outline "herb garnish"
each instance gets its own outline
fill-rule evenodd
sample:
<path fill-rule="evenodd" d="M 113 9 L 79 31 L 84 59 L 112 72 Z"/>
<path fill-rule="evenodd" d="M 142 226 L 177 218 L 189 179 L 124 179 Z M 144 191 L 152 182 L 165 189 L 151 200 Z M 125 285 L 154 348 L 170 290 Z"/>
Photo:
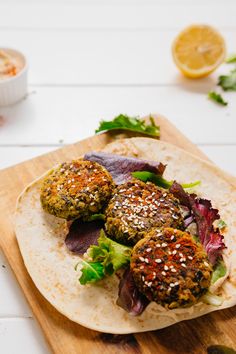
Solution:
<path fill-rule="evenodd" d="M 219 104 L 224 106 L 228 105 L 228 101 L 227 103 L 220 94 L 214 91 L 210 91 L 208 94 L 208 98 L 213 101 Z"/>
<path fill-rule="evenodd" d="M 164 178 L 163 177 L 152 172 L 146 171 L 136 171 L 131 173 L 132 175 L 132 176 L 145 182 L 150 181 L 154 183 L 156 185 L 163 188 L 167 189 L 171 187 L 174 181 L 169 181 Z M 182 184 L 183 189 L 184 188 L 192 188 L 200 184 L 202 182 L 198 181 L 196 181 L 192 183 Z"/>
<path fill-rule="evenodd" d="M 230 63 L 236 63 L 236 54 L 232 54 L 226 59 L 226 63 L 232 64 Z"/>
<path fill-rule="evenodd" d="M 149 117 L 150 123 L 150 124 L 146 123 L 145 120 L 140 119 L 137 117 L 130 117 L 126 115 L 120 114 L 120 115 L 114 118 L 113 120 L 109 121 L 101 121 L 99 126 L 98 129 L 96 129 L 95 133 L 117 129 L 127 130 L 130 131 L 142 133 L 151 136 L 159 137 L 160 135 L 160 127 L 156 124 L 152 116 Z"/>
<path fill-rule="evenodd" d="M 219 76 L 219 78 L 218 85 L 221 86 L 224 91 L 236 91 L 236 69 L 234 69 L 230 71 L 229 75 L 223 75 Z"/>

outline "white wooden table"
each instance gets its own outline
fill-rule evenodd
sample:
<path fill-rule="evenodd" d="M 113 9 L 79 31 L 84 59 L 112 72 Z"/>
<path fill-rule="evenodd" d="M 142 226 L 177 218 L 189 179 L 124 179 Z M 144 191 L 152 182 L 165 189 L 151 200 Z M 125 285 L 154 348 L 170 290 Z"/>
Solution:
<path fill-rule="evenodd" d="M 222 33 L 226 40 L 229 53 L 236 52 L 236 0 L 200 0 L 196 1 L 184 0 L 50 0 L 0 0 L 0 46 L 7 46 L 19 49 L 25 53 L 30 63 L 29 82 L 29 95 L 24 101 L 14 106 L 0 109 L 0 114 L 6 119 L 6 123 L 0 129 L 0 168 L 4 168 L 52 150 L 64 144 L 71 143 L 91 135 L 101 119 L 109 119 L 122 112 L 131 115 L 142 115 L 158 112 L 166 116 L 210 157 L 213 161 L 232 174 L 236 174 L 236 93 L 229 93 L 225 96 L 229 103 L 228 108 L 217 106 L 207 99 L 207 92 L 214 87 L 219 74 L 229 71 L 229 66 L 224 65 L 208 79 L 193 81 L 182 78 L 173 64 L 170 49 L 172 41 L 180 29 L 191 23 L 206 23 L 216 26 Z M 0 353 L 5 354 L 44 354 L 49 352 L 47 346 L 7 262 L 0 253 Z"/>

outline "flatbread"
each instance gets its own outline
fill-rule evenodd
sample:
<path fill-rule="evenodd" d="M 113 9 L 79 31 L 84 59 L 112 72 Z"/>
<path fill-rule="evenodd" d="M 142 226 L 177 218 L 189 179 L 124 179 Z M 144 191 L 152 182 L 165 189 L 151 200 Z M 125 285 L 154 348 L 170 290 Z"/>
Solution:
<path fill-rule="evenodd" d="M 224 257 L 228 270 L 228 277 L 218 290 L 223 298 L 223 304 L 218 307 L 205 304 L 200 301 L 195 305 L 188 308 L 181 309 L 167 310 L 153 302 L 147 308 L 142 315 L 136 317 L 132 316 L 116 305 L 119 280 L 116 275 L 107 278 L 97 284 L 82 286 L 78 280 L 79 274 L 74 269 L 80 258 L 67 250 L 64 241 L 67 231 L 67 223 L 63 220 L 45 213 L 42 209 L 40 202 L 40 191 L 42 176 L 26 188 L 18 199 L 15 218 L 15 230 L 20 249 L 27 269 L 37 288 L 48 301 L 60 312 L 73 321 L 88 328 L 103 332 L 118 334 L 141 332 L 163 328 L 184 320 L 192 319 L 213 311 L 230 307 L 236 304 L 236 188 L 225 173 L 213 165 L 202 160 L 168 143 L 148 138 L 132 138 L 117 141 L 106 146 L 103 151 L 123 155 L 158 161 L 168 164 L 164 176 L 171 180 L 175 179 L 181 183 L 201 180 L 201 184 L 197 189 L 197 195 L 210 199 L 214 207 L 219 209 L 221 217 L 225 220 L 228 226 L 225 235 L 225 242 L 227 247 L 224 251 Z"/>

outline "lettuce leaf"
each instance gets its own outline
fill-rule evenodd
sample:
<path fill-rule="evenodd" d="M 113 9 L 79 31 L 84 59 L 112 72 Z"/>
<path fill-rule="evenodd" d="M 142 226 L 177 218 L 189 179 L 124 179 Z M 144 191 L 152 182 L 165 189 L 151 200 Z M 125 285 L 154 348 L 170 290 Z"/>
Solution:
<path fill-rule="evenodd" d="M 211 283 L 214 284 L 217 280 L 226 275 L 227 269 L 225 264 L 223 260 L 222 260 L 217 263 L 213 272 L 212 275 Z"/>
<path fill-rule="evenodd" d="M 134 171 L 136 172 L 132 172 L 132 176 L 145 182 L 150 181 L 154 183 L 156 185 L 163 188 L 167 189 L 171 187 L 174 182 L 175 181 L 169 181 L 164 178 L 160 175 L 155 174 L 155 173 L 147 171 Z M 198 181 L 196 181 L 194 182 L 180 185 L 184 188 L 192 188 L 200 184 L 202 182 Z"/>
<path fill-rule="evenodd" d="M 95 282 L 102 279 L 104 276 L 104 268 L 102 264 L 98 262 L 89 262 L 84 260 L 80 263 L 84 266 L 81 269 L 82 274 L 80 278 L 79 279 L 81 285 L 85 285 L 87 283 Z M 76 267 L 76 271 L 78 266 L 78 264 Z"/>
<path fill-rule="evenodd" d="M 98 240 L 98 246 L 94 245 L 89 248 L 88 253 L 89 257 L 91 257 L 94 262 L 99 262 L 103 265 L 105 274 L 110 275 L 117 271 L 120 268 L 129 264 L 130 260 L 131 252 L 131 248 L 120 244 L 112 240 L 106 236 L 103 230 L 101 230 L 100 236 Z"/>
<path fill-rule="evenodd" d="M 91 152 L 84 155 L 84 160 L 94 161 L 105 167 L 108 172 L 110 173 L 114 181 L 117 185 L 121 184 L 125 182 L 131 178 L 131 173 L 135 171 L 147 171 L 152 172 L 157 175 L 162 175 L 164 172 L 166 166 L 159 162 L 150 160 L 143 160 L 138 158 L 130 157 L 123 156 L 109 153 L 101 152 Z"/>
<path fill-rule="evenodd" d="M 201 243 L 204 247 L 207 253 L 209 260 L 213 266 L 215 265 L 222 255 L 223 249 L 226 247 L 224 243 L 224 237 L 220 233 L 219 228 L 214 228 L 213 222 L 220 219 L 219 210 L 213 208 L 210 200 L 199 198 L 194 194 L 189 194 L 183 189 L 181 185 L 176 182 L 174 182 L 170 189 L 170 191 L 175 197 L 179 199 L 180 203 L 189 209 L 190 213 L 194 216 L 194 220 L 197 225 L 198 236 Z"/>
<path fill-rule="evenodd" d="M 98 245 L 91 245 L 87 252 L 92 261 L 87 261 L 83 260 L 77 264 L 76 269 L 77 270 L 79 264 L 83 264 L 81 270 L 82 274 L 80 278 L 79 277 L 80 284 L 84 285 L 88 283 L 95 282 L 100 280 L 106 276 L 110 276 L 111 275 L 121 268 L 129 265 L 131 254 L 131 248 L 120 244 L 108 238 L 105 234 L 103 230 L 101 230 L 100 235 L 98 239 Z"/>
<path fill-rule="evenodd" d="M 220 306 L 223 302 L 223 298 L 221 296 L 213 294 L 209 292 L 206 293 L 206 294 L 201 297 L 202 302 L 203 302 L 210 305 L 215 306 Z"/>

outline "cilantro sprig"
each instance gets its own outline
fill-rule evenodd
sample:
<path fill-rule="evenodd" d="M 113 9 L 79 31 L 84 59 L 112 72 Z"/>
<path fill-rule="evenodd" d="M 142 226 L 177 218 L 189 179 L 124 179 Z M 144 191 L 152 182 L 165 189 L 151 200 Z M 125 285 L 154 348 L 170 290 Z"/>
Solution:
<path fill-rule="evenodd" d="M 95 130 L 95 133 L 117 129 L 127 130 L 130 131 L 142 133 L 146 135 L 157 137 L 161 136 L 160 135 L 160 127 L 155 123 L 154 118 L 150 116 L 150 118 L 149 116 L 150 124 L 146 123 L 145 120 L 140 119 L 137 117 L 130 117 L 126 115 L 120 114 L 120 115 L 116 117 L 112 120 L 110 121 L 106 121 L 102 120 L 100 123 L 99 127 Z"/>
<path fill-rule="evenodd" d="M 213 101 L 219 104 L 224 106 L 228 105 L 228 101 L 227 103 L 220 94 L 214 91 L 210 91 L 208 94 L 208 98 Z"/>
<path fill-rule="evenodd" d="M 235 63 L 236 63 L 236 54 L 232 54 L 226 59 L 226 63 L 230 64 Z"/>
<path fill-rule="evenodd" d="M 224 91 L 236 91 L 236 69 L 234 69 L 230 71 L 229 75 L 223 75 L 219 76 L 218 85 L 221 86 Z"/>

